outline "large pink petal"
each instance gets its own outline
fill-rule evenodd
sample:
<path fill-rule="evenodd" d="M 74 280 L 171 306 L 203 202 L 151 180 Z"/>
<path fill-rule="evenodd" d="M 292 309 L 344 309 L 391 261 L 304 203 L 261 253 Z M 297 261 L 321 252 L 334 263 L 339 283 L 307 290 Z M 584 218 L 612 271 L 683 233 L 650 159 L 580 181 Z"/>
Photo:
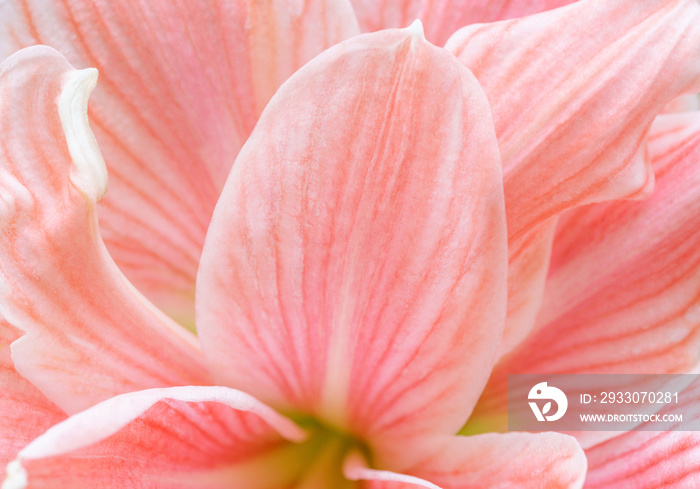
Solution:
<path fill-rule="evenodd" d="M 164 389 L 154 389 L 125 394 L 112 398 L 76 415 L 53 427 L 24 448 L 8 467 L 7 487 L 64 489 L 80 487 L 119 488 L 218 488 L 243 487 L 247 489 L 284 487 L 297 477 L 304 461 L 303 447 L 290 446 L 287 440 L 300 441 L 306 436 L 297 426 L 247 394 L 223 387 L 175 387 Z"/>
<path fill-rule="evenodd" d="M 695 0 L 583 0 L 568 6 L 528 17 L 491 24 L 469 26 L 455 33 L 445 46 L 476 74 L 490 101 L 503 160 L 510 251 L 509 312 L 503 348 L 505 353 L 526 336 L 533 324 L 544 284 L 553 218 L 566 209 L 598 201 L 646 196 L 652 190 L 653 176 L 647 155 L 645 137 L 649 124 L 664 105 L 682 93 L 700 90 L 700 4 Z"/>
<path fill-rule="evenodd" d="M 427 43 L 416 24 L 407 30 L 394 30 L 358 37 L 326 52 L 291 78 L 271 101 L 237 161 L 214 214 L 198 275 L 197 317 L 204 349 L 219 382 L 250 392 L 279 409 L 314 413 L 323 421 L 377 442 L 429 432 L 455 432 L 470 410 L 489 373 L 502 329 L 505 295 L 505 235 L 499 158 L 486 100 L 472 75 L 446 52 Z"/>
<path fill-rule="evenodd" d="M 50 427 L 65 418 L 65 413 L 52 403 L 38 390 L 15 370 L 10 354 L 10 343 L 19 337 L 22 333 L 0 318 L 0 467 L 4 467 L 9 462 L 16 457 L 17 453 L 33 439 Z M 0 481 L 4 479 L 4 474 L 0 474 Z"/>
<path fill-rule="evenodd" d="M 581 487 L 586 473 L 586 458 L 581 448 L 573 437 L 557 433 L 515 433 L 499 434 L 491 433 L 466 437 L 462 436 L 446 438 L 441 448 L 415 466 L 408 469 L 408 473 L 433 483 L 443 489 L 488 489 L 493 488 L 516 489 L 572 489 Z"/>
<path fill-rule="evenodd" d="M 104 247 L 97 229 L 96 202 L 107 189 L 107 176 L 103 161 L 87 123 L 87 99 L 96 81 L 96 70 L 74 70 L 59 53 L 48 47 L 33 47 L 20 51 L 0 64 L 0 219 L 3 231 L 0 237 L 0 315 L 26 334 L 12 344 L 12 357 L 18 371 L 38 387 L 51 400 L 70 413 L 118 393 L 150 387 L 208 382 L 208 375 L 194 336 L 174 323 L 143 298 L 121 274 Z"/>
<path fill-rule="evenodd" d="M 476 418 L 487 418 L 506 409 L 507 374 L 528 373 L 685 373 L 700 361 L 700 112 L 660 115 L 651 130 L 649 146 L 657 179 L 656 189 L 650 200 L 603 203 L 574 210 L 563 217 L 558 227 L 552 259 L 552 266 L 536 331 L 497 366 L 475 413 Z"/>
<path fill-rule="evenodd" d="M 577 0 L 405 0 L 401 1 L 391 0 L 351 0 L 363 31 L 368 32 L 395 27 L 405 27 L 418 18 L 425 24 L 426 39 L 437 45 L 443 45 L 454 32 L 466 25 L 514 18 L 548 10 L 572 3 Z"/>
<path fill-rule="evenodd" d="M 215 0 L 203 2 L 180 0 L 11 0 L 0 2 L 0 60 L 22 47 L 40 43 L 55 47 L 77 68 L 96 67 L 100 72 L 100 84 L 90 102 L 90 120 L 110 173 L 111 192 L 99 205 L 100 225 L 107 248 L 126 275 L 147 297 L 178 320 L 193 324 L 194 281 L 206 230 L 218 196 L 238 151 L 247 138 L 265 104 L 280 83 L 322 50 L 359 32 L 348 0 Z"/>

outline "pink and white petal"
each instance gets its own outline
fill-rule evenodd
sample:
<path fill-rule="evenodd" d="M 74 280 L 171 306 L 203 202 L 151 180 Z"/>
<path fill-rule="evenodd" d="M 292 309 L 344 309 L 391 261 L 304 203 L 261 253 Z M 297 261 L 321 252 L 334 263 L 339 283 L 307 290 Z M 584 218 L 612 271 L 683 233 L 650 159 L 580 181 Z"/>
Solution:
<path fill-rule="evenodd" d="M 525 2 L 521 0 L 406 0 L 402 1 L 382 0 L 351 0 L 363 31 L 370 32 L 388 28 L 405 27 L 418 18 L 424 23 L 426 39 L 441 47 L 456 30 L 470 24 L 491 22 L 519 17 L 549 10 L 572 3 L 577 0 L 532 0 Z"/>
<path fill-rule="evenodd" d="M 14 328 L 5 321 L 0 319 L 0 414 L 0 468 L 4 466 L 16 457 L 17 453 L 32 440 L 53 425 L 65 419 L 65 413 L 52 403 L 27 380 L 17 373 L 10 356 L 10 343 L 21 336 L 21 332 Z M 0 483 L 4 478 L 4 474 L 0 474 Z"/>
<path fill-rule="evenodd" d="M 624 433 L 586 450 L 589 461 L 589 471 L 586 482 L 586 487 L 600 489 L 653 489 L 662 487 L 669 489 L 696 488 L 700 483 L 700 434 L 696 431 L 681 431 L 681 424 L 675 426 L 679 431 L 636 431 Z M 674 414 L 683 413 L 683 426 L 690 427 L 700 419 L 700 383 L 695 381 L 679 395 L 679 403 L 665 406 L 660 414 Z"/>
<path fill-rule="evenodd" d="M 562 217 L 557 231 L 545 296 L 535 331 L 516 349 L 499 362 L 475 411 L 473 423 L 506 411 L 507 374 L 541 373 L 684 373 L 693 369 L 700 359 L 700 112 L 660 115 L 653 125 L 649 138 L 649 147 L 658 183 L 652 197 L 644 202 L 628 201 L 596 204 L 571 211 Z"/>
<path fill-rule="evenodd" d="M 97 141 L 105 157 L 110 174 L 111 193 L 99 204 L 100 226 L 107 248 L 125 274 L 147 297 L 173 317 L 192 327 L 194 320 L 194 283 L 201 250 L 211 214 L 235 157 L 254 126 L 258 116 L 277 86 L 307 61 L 334 44 L 359 32 L 349 0 L 269 0 L 265 1 L 217 0 L 203 3 L 187 1 L 113 0 L 86 1 L 11 0 L 0 2 L 0 60 L 19 48 L 39 43 L 55 47 L 77 68 L 96 67 L 100 72 L 100 84 L 90 102 L 90 116 Z"/>
<path fill-rule="evenodd" d="M 271 101 L 237 161 L 214 214 L 198 275 L 197 318 L 204 351 L 219 382 L 251 393 L 277 409 L 302 411 L 372 442 L 391 442 L 432 432 L 453 434 L 466 419 L 491 370 L 505 312 L 506 250 L 499 154 L 490 121 L 489 107 L 474 77 L 448 53 L 424 41 L 418 23 L 410 28 L 360 36 L 327 51 L 293 76 Z"/>
<path fill-rule="evenodd" d="M 582 449 L 574 438 L 564 434 L 549 432 L 536 434 L 512 432 L 505 434 L 490 433 L 465 437 L 461 436 L 445 438 L 440 449 L 405 472 L 434 484 L 443 489 L 511 488 L 516 489 L 562 488 L 572 489 L 582 487 L 587 467 L 586 458 Z"/>
<path fill-rule="evenodd" d="M 662 432 L 634 431 L 621 435 L 586 451 L 589 461 L 589 472 L 585 487 L 589 489 L 655 489 L 659 488 L 672 489 L 690 489 L 698 487 L 700 483 L 700 434 L 696 432 Z"/>
<path fill-rule="evenodd" d="M 360 30 L 350 0 L 265 0 L 252 2 L 239 0 L 239 4 L 247 3 L 247 15 L 251 71 L 255 99 L 256 115 L 259 116 L 280 85 L 302 66 L 326 49 L 342 41 L 359 34 Z"/>
<path fill-rule="evenodd" d="M 583 0 L 565 7 L 518 19 L 463 28 L 453 35 L 445 46 L 475 73 L 490 100 L 503 160 L 505 192 L 510 250 L 523 250 L 524 242 L 541 228 L 552 225 L 552 218 L 569 208 L 606 200 L 648 196 L 653 186 L 653 176 L 646 149 L 646 132 L 654 117 L 666 104 L 680 94 L 700 91 L 700 4 L 695 0 Z M 505 353 L 524 338 L 533 325 L 544 272 L 510 276 L 509 299 L 521 303 L 536 301 L 522 314 L 508 317 L 503 348 Z M 530 270 L 533 266 L 513 263 L 520 259 L 511 252 L 511 270 Z M 544 244 L 530 243 L 539 250 L 546 248 Z M 518 297 L 525 291 L 532 299 Z M 539 260 L 541 251 L 533 254 Z"/>
<path fill-rule="evenodd" d="M 209 377 L 195 337 L 168 318 L 142 297 L 124 277 L 111 259 L 100 238 L 97 227 L 96 202 L 107 190 L 107 175 L 104 163 L 88 125 L 86 110 L 88 97 L 96 82 L 96 70 L 75 70 L 53 49 L 41 46 L 23 49 L 0 64 L 0 220 L 3 230 L 0 240 L 0 313 L 11 325 L 27 333 L 12 344 L 12 357 L 16 370 L 40 389 L 46 396 L 69 414 L 119 393 L 151 387 L 208 383 Z"/>
<path fill-rule="evenodd" d="M 275 488 L 285 486 L 298 475 L 299 467 L 291 463 L 298 455 L 301 466 L 304 461 L 303 447 L 290 445 L 289 441 L 299 442 L 305 439 L 306 434 L 294 424 L 248 394 L 222 387 L 195 387 L 187 386 L 134 392 L 114 397 L 73 416 L 53 427 L 24 448 L 8 467 L 8 477 L 3 488 L 62 488 L 85 487 L 115 488 L 136 487 L 161 488 L 228 488 L 233 486 L 251 488 Z"/>
<path fill-rule="evenodd" d="M 360 487 L 364 489 L 408 489 L 422 487 L 433 489 L 440 489 L 438 486 L 417 477 L 390 471 L 373 469 L 369 467 L 365 458 L 358 452 L 351 452 L 346 458 L 343 464 L 343 474 L 348 480 L 355 481 L 361 481 Z"/>

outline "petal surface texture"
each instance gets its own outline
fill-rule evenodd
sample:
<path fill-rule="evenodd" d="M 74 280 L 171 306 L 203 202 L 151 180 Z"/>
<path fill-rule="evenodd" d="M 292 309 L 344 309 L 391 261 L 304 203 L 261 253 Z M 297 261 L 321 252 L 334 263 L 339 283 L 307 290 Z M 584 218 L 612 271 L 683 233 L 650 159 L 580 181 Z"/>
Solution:
<path fill-rule="evenodd" d="M 536 331 L 498 364 L 475 414 L 485 418 L 506 410 L 507 375 L 530 373 L 687 373 L 700 361 L 700 168 L 700 112 L 659 115 L 650 132 L 649 149 L 657 179 L 654 194 L 647 201 L 623 201 L 596 204 L 571 211 L 563 216 L 558 226 L 552 258 L 552 266 Z"/>
<path fill-rule="evenodd" d="M 466 437 L 462 436 L 446 438 L 442 447 L 434 452 L 432 456 L 411 467 L 408 472 L 433 483 L 443 489 L 501 488 L 508 489 L 537 489 L 541 488 L 564 489 L 576 489 L 582 487 L 587 465 L 583 451 L 574 438 L 560 433 L 514 433 L 500 434 L 490 433 Z M 387 484 L 387 489 L 393 487 Z"/>
<path fill-rule="evenodd" d="M 700 90 L 700 4 L 695 0 L 582 0 L 571 5 L 523 18 L 466 27 L 454 34 L 446 45 L 477 77 L 490 101 L 503 161 L 510 252 L 508 321 L 502 351 L 507 352 L 531 331 L 541 299 L 549 256 L 554 217 L 565 210 L 585 204 L 607 200 L 648 196 L 653 188 L 653 176 L 646 148 L 645 135 L 654 117 L 666 104 L 679 95 Z"/>
<path fill-rule="evenodd" d="M 207 383 L 209 378 L 195 338 L 145 300 L 122 275 L 107 252 L 97 230 L 96 199 L 100 198 L 107 188 L 106 169 L 87 122 L 87 100 L 98 75 L 94 69 L 76 71 L 60 54 L 48 47 L 31 47 L 16 53 L 0 65 L 0 250 L 0 315 L 26 334 L 12 344 L 12 356 L 16 369 L 66 412 L 71 413 L 118 393 L 150 387 Z"/>
<path fill-rule="evenodd" d="M 575 210 L 563 217 L 558 226 L 543 308 L 538 318 L 540 330 L 524 346 L 527 351 L 512 359 L 532 372 L 643 373 L 685 373 L 700 361 L 700 161 L 700 112 L 658 116 L 649 138 L 649 146 L 656 177 L 656 188 L 651 198 L 641 202 L 630 201 L 598 204 Z"/>
<path fill-rule="evenodd" d="M 101 80 L 90 103 L 90 121 L 110 173 L 110 194 L 99 204 L 100 228 L 109 252 L 129 279 L 146 296 L 175 319 L 192 326 L 194 314 L 194 284 L 199 258 L 211 214 L 235 157 L 276 87 L 307 61 L 334 44 L 359 32 L 348 0 L 216 0 L 204 2 L 157 0 L 11 0 L 0 2 L 0 60 L 20 48 L 39 43 L 55 47 L 77 68 L 97 67 Z"/>
<path fill-rule="evenodd" d="M 680 431 L 661 432 L 647 431 L 638 431 L 626 432 L 586 450 L 589 463 L 589 470 L 585 487 L 591 489 L 654 489 L 662 487 L 666 489 L 691 489 L 700 486 L 700 432 Z M 683 423 L 686 427 L 700 420 L 700 384 L 696 381 L 679 394 L 679 402 L 667 405 L 660 411 L 660 415 L 683 413 Z"/>
<path fill-rule="evenodd" d="M 0 414 L 0 467 L 6 466 L 17 454 L 27 444 L 50 427 L 65 418 L 65 413 L 52 403 L 35 387 L 20 375 L 15 370 L 10 354 L 10 343 L 21 336 L 21 332 L 4 321 L 0 320 Z M 4 474 L 0 472 L 0 483 L 4 478 Z"/>
<path fill-rule="evenodd" d="M 301 441 L 306 435 L 297 426 L 247 394 L 223 387 L 192 387 L 188 386 L 140 391 L 117 396 L 73 416 L 53 427 L 22 450 L 17 459 L 8 466 L 8 477 L 2 489 L 39 488 L 69 489 L 78 487 L 123 488 L 264 488 L 287 487 L 295 475 L 296 466 L 287 464 L 293 449 L 288 440 Z"/>
<path fill-rule="evenodd" d="M 586 451 L 590 465 L 590 470 L 585 487 L 591 489 L 691 489 L 697 487 L 700 483 L 700 437 L 697 432 L 666 432 L 631 431 Z"/>
<path fill-rule="evenodd" d="M 416 18 L 424 22 L 426 38 L 432 43 L 442 46 L 452 34 L 460 28 L 470 24 L 510 19 L 548 10 L 572 3 L 573 0 L 415 0 L 352 0 L 360 25 L 364 32 L 370 32 L 388 28 L 403 27 L 410 25 Z"/>
<path fill-rule="evenodd" d="M 212 220 L 198 277 L 197 316 L 203 348 L 219 382 L 251 393 L 280 411 L 301 411 L 366 440 L 393 440 L 433 432 L 454 434 L 471 409 L 491 368 L 504 317 L 506 248 L 499 156 L 486 101 L 474 77 L 446 52 L 425 42 L 418 23 L 409 28 L 359 36 L 327 51 L 292 77 L 271 101 L 235 164 Z"/>
<path fill-rule="evenodd" d="M 700 353 L 700 187 L 700 112 L 658 116 L 649 137 L 649 147 L 657 182 L 653 196 L 647 201 L 600 204 L 574 211 L 563 218 L 558 227 L 543 308 L 538 319 L 548 331 L 559 330 L 558 346 L 547 341 L 547 370 L 634 373 L 684 373 L 698 362 Z M 567 352 L 567 344 L 575 347 Z M 569 334 L 561 334 L 564 327 Z"/>

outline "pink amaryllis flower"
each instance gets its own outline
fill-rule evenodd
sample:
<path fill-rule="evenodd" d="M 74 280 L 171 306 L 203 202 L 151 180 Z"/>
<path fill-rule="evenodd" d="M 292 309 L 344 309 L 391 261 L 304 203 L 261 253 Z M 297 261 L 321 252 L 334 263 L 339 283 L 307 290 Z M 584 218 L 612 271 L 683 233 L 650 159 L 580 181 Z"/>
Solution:
<path fill-rule="evenodd" d="M 212 3 L 207 9 L 195 4 L 5 2 L 0 5 L 2 56 L 37 41 L 56 47 L 77 66 L 97 66 L 103 74 L 89 111 L 99 151 L 84 116 L 96 72 L 75 70 L 50 48 L 28 48 L 8 58 L 0 68 L 2 231 L 0 270 L 3 343 L 13 345 L 0 351 L 4 388 L 0 401 L 3 461 L 11 461 L 5 487 L 332 487 L 340 486 L 581 487 L 587 464 L 577 440 L 567 435 L 514 433 L 455 436 L 471 413 L 500 353 L 515 357 L 524 339 L 549 330 L 535 319 L 542 298 L 556 216 L 568 208 L 615 198 L 648 196 L 654 179 L 644 139 L 654 115 L 678 94 L 700 90 L 699 7 L 696 1 L 585 2 L 508 22 L 467 27 L 453 34 L 443 51 L 424 40 L 419 27 L 354 37 L 315 58 L 277 91 L 279 84 L 316 54 L 360 32 L 349 4 L 341 1 Z M 618 484 L 634 483 L 639 465 L 656 466 L 670 453 L 650 446 L 639 458 L 628 454 L 606 471 Z M 172 317 L 191 327 L 196 274 L 196 338 L 153 306 L 126 279 Z M 428 23 L 429 38 L 440 44 L 439 25 Z M 106 157 L 111 189 L 105 198 L 106 173 L 100 152 Z"/>
<path fill-rule="evenodd" d="M 26 330 L 13 352 L 14 367 L 70 417 L 25 446 L 9 466 L 6 487 L 151 485 L 157 487 L 333 487 L 351 484 L 343 480 L 390 481 L 436 487 L 418 478 L 427 474 L 437 485 L 460 469 L 466 484 L 480 466 L 482 481 L 517 480 L 559 458 L 541 477 L 563 485 L 574 484 L 584 476 L 585 462 L 575 439 L 560 434 L 520 434 L 454 439 L 489 375 L 502 329 L 506 295 L 506 237 L 500 159 L 487 101 L 474 77 L 448 53 L 425 42 L 417 27 L 355 38 L 330 50 L 299 71 L 271 100 L 235 163 L 210 224 L 197 278 L 198 332 L 203 352 L 131 289 L 105 252 L 97 232 L 95 206 L 106 187 L 105 172 L 84 115 L 87 94 L 94 80 L 94 71 L 74 71 L 54 50 L 33 47 L 7 58 L 1 89 L 12 96 L 2 108 L 3 115 L 25 114 L 23 105 L 12 103 L 39 91 L 44 134 L 38 155 L 5 150 L 6 226 L 3 275 L 9 293 L 4 298 L 3 317 Z M 194 386 L 161 388 L 118 395 L 74 415 L 99 397 L 152 385 L 205 384 L 210 381 L 201 359 L 206 359 L 212 378 L 224 387 Z M 31 125 L 6 124 L 16 148 L 30 143 Z M 497 454 L 506 451 L 522 459 L 509 474 L 501 470 Z M 433 457 L 436 451 L 456 442 L 461 461 Z"/>

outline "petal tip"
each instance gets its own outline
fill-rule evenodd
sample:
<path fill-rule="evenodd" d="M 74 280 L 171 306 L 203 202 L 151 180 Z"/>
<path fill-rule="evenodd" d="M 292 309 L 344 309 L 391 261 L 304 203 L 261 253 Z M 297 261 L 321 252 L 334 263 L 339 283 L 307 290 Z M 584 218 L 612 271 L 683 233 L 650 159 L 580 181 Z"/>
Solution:
<path fill-rule="evenodd" d="M 13 460 L 8 464 L 6 469 L 7 477 L 0 489 L 25 489 L 28 484 L 27 472 L 26 471 L 19 460 Z"/>
<path fill-rule="evenodd" d="M 89 97 L 96 85 L 99 72 L 94 68 L 85 69 L 67 72 L 64 76 L 62 89 L 58 102 L 59 114 L 69 151 L 74 164 L 71 174 L 71 181 L 81 192 L 93 201 L 98 201 L 107 192 L 107 169 L 88 122 L 87 110 Z"/>
<path fill-rule="evenodd" d="M 416 19 L 412 24 L 405 29 L 408 34 L 415 38 L 419 40 L 425 40 L 424 29 L 423 25 L 420 19 Z"/>

